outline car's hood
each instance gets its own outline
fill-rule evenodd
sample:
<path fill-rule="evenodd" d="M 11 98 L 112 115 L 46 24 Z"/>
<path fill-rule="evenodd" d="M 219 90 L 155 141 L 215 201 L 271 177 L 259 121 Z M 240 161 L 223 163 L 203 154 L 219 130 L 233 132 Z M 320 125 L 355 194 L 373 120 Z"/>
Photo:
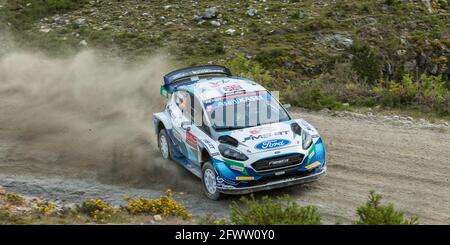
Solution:
<path fill-rule="evenodd" d="M 301 144 L 301 136 L 294 133 L 291 128 L 291 124 L 296 121 L 293 120 L 289 121 L 272 124 L 269 124 L 248 128 L 230 131 L 226 134 L 232 137 L 239 141 L 240 144 L 239 149 L 248 154 L 251 153 L 255 153 L 265 151 L 272 151 L 288 147 L 297 146 Z"/>

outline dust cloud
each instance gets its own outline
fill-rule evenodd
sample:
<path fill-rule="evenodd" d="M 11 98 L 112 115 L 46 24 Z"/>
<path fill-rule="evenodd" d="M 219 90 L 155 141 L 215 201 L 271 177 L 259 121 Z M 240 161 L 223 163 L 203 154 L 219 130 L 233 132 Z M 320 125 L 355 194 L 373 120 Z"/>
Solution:
<path fill-rule="evenodd" d="M 0 56 L 0 137 L 4 140 L 17 142 L 16 147 L 7 153 L 13 157 L 19 155 L 24 159 L 29 159 L 31 164 L 38 162 L 42 165 L 35 171 L 45 171 L 51 168 L 65 168 L 75 171 L 89 172 L 102 182 L 143 187 L 161 186 L 175 188 L 193 182 L 187 173 L 173 162 L 165 161 L 159 157 L 153 126 L 152 113 L 163 109 L 164 100 L 159 94 L 159 87 L 162 82 L 162 76 L 172 69 L 169 58 L 162 54 L 157 54 L 137 64 L 127 64 L 119 58 L 104 58 L 94 51 L 83 51 L 72 57 L 66 58 L 51 58 L 41 54 L 14 51 Z"/>

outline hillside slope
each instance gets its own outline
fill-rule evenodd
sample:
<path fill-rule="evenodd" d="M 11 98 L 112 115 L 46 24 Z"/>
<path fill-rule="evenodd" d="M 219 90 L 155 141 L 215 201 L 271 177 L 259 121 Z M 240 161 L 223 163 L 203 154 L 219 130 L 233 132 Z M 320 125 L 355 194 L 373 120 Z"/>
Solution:
<path fill-rule="evenodd" d="M 195 64 L 215 63 L 232 65 L 236 73 L 253 77 L 274 90 L 284 90 L 283 99 L 294 104 L 310 108 L 339 108 L 348 104 L 354 106 L 370 106 L 381 105 L 386 107 L 411 108 L 446 116 L 450 115 L 449 76 L 450 31 L 449 4 L 446 0 L 419 1 L 401 0 L 369 0 L 353 1 L 349 0 L 261 1 L 146 1 L 66 0 L 62 1 L 4 0 L 0 12 L 4 20 L 2 26 L 10 30 L 18 47 L 38 50 L 58 55 L 70 54 L 86 48 L 93 48 L 132 60 L 138 60 L 163 49 L 170 52 L 178 62 L 177 67 Z"/>

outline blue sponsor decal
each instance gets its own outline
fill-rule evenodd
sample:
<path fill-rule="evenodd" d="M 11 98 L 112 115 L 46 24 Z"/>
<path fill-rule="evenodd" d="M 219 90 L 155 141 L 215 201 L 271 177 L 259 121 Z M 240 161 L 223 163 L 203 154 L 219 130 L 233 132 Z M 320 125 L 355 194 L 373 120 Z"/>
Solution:
<path fill-rule="evenodd" d="M 289 140 L 283 139 L 273 139 L 275 140 L 271 140 L 265 141 L 260 143 L 255 146 L 255 149 L 262 150 L 276 148 L 285 146 L 290 144 L 291 143 Z"/>

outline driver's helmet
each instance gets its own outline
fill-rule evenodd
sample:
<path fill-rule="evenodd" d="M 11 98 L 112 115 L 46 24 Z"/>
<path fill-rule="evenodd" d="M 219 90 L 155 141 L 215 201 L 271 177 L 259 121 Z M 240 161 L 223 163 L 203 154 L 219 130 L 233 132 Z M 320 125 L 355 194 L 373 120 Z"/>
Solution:
<path fill-rule="evenodd" d="M 187 107 L 187 101 L 184 97 L 182 100 L 181 107 L 183 112 L 186 111 Z"/>
<path fill-rule="evenodd" d="M 183 112 L 186 111 L 187 107 L 187 101 L 185 93 L 177 93 L 177 97 L 176 95 L 175 100 L 176 103 Z"/>

